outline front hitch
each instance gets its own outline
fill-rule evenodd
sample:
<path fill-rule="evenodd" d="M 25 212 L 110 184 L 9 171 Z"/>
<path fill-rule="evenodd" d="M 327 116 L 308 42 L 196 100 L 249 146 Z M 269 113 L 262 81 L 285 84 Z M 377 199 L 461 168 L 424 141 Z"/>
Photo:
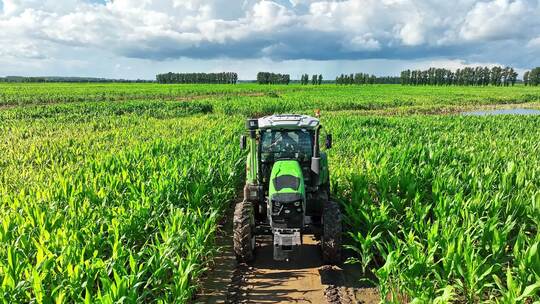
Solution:
<path fill-rule="evenodd" d="M 274 228 L 273 231 L 273 256 L 274 260 L 279 261 L 289 260 L 294 253 L 298 250 L 302 244 L 302 237 L 300 229 L 288 229 Z"/>

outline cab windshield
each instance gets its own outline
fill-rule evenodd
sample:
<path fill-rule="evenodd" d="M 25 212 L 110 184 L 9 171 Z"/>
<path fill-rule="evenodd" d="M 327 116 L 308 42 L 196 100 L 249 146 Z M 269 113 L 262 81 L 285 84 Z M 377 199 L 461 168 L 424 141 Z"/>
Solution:
<path fill-rule="evenodd" d="M 262 132 L 262 138 L 261 151 L 263 159 L 294 158 L 302 160 L 306 160 L 311 158 L 312 154 L 313 145 L 312 141 L 313 137 L 312 133 L 306 130 L 267 130 Z"/>

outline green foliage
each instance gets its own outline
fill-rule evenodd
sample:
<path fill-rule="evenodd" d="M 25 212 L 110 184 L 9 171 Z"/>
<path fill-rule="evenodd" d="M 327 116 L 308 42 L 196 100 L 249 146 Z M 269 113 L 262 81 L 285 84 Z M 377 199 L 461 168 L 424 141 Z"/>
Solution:
<path fill-rule="evenodd" d="M 540 84 L 540 67 L 536 67 L 529 72 L 530 71 L 525 72 L 527 73 L 526 82 L 531 86 L 539 86 Z"/>
<path fill-rule="evenodd" d="M 336 78 L 335 82 L 339 85 L 349 85 L 356 84 L 354 85 L 379 84 L 400 84 L 400 77 L 389 76 L 379 77 L 365 73 L 357 73 L 355 74 L 346 75 L 342 74 Z"/>
<path fill-rule="evenodd" d="M 241 84 L 233 86 L 227 85 L 169 85 L 165 86 L 157 84 L 68 84 L 64 83 L 44 84 L 32 84 L 0 83 L 0 106 L 37 105 L 78 102 L 87 104 L 96 102 L 157 101 L 211 103 L 215 111 L 219 111 L 223 107 L 225 112 L 231 106 L 242 113 L 254 113 L 273 108 L 278 112 L 282 109 L 290 111 L 307 111 L 311 114 L 314 109 L 319 108 L 323 110 L 370 110 L 419 107 L 426 109 L 433 106 L 440 107 L 516 103 L 540 101 L 540 89 L 536 87 L 459 87 L 417 86 L 374 85 L 367 87 L 325 85 L 315 86 L 289 85 L 290 86 L 274 85 Z M 269 91 L 281 96 L 279 101 L 265 97 Z"/>
<path fill-rule="evenodd" d="M 236 84 L 238 80 L 238 74 L 233 72 L 209 73 L 176 73 L 168 72 L 170 73 L 156 75 L 156 81 L 161 84 Z"/>
<path fill-rule="evenodd" d="M 537 228 L 540 221 L 540 179 L 540 145 L 537 139 L 540 133 L 536 127 L 540 122 L 540 117 L 466 117 L 452 116 L 384 118 L 361 118 L 347 113 L 329 118 L 325 129 L 333 131 L 334 138 L 339 138 L 330 156 L 333 191 L 342 201 L 347 217 L 352 243 L 349 247 L 358 253 L 358 258 L 351 261 L 360 263 L 362 270 L 375 273 L 382 296 L 387 296 L 394 302 L 412 301 L 425 302 L 452 297 L 454 302 L 475 303 L 497 300 L 506 303 L 539 300 L 540 258 L 538 251 L 540 236 Z"/>
<path fill-rule="evenodd" d="M 288 85 L 290 82 L 290 75 L 288 74 L 279 74 L 267 72 L 259 72 L 257 75 L 257 83 L 260 84 L 283 84 Z"/>
<path fill-rule="evenodd" d="M 334 147 L 329 154 L 333 194 L 343 203 L 350 239 L 349 247 L 355 251 L 359 270 L 374 274 L 384 301 L 421 303 L 538 302 L 540 270 L 538 225 L 540 217 L 540 156 L 538 117 L 379 116 L 375 114 L 425 113 L 495 104 L 540 102 L 539 87 L 425 87 L 377 85 L 367 87 L 351 86 L 198 85 L 118 84 L 0 84 L 0 186 L 0 303 L 114 303 L 187 302 L 193 295 L 200 277 L 215 250 L 213 236 L 221 215 L 243 181 L 244 161 L 236 141 L 247 116 L 289 112 L 312 114 L 314 109 L 322 109 L 324 129 L 334 134 Z"/>
<path fill-rule="evenodd" d="M 62 111 L 77 113 L 74 104 L 62 108 L 56 116 L 47 115 L 37 120 L 11 120 L 0 124 L 4 140 L 0 144 L 2 152 L 0 163 L 0 303 L 62 303 L 66 302 L 111 303 L 185 302 L 190 299 L 197 285 L 196 280 L 204 270 L 213 252 L 213 234 L 221 211 L 235 195 L 242 178 L 241 153 L 232 142 L 241 130 L 241 124 L 223 124 L 211 116 L 196 116 L 187 118 L 157 119 L 143 115 L 116 116 L 107 112 L 92 118 L 74 121 L 63 116 Z"/>
<path fill-rule="evenodd" d="M 509 67 L 502 68 L 497 65 L 491 68 L 478 66 L 474 68 L 470 67 L 466 67 L 462 69 L 458 69 L 454 72 L 448 69 L 440 68 L 430 68 L 424 71 L 418 70 L 406 70 L 401 72 L 401 85 L 449 85 L 472 86 L 485 86 L 489 85 L 498 86 L 514 86 L 517 80 L 518 75 L 513 68 Z"/>

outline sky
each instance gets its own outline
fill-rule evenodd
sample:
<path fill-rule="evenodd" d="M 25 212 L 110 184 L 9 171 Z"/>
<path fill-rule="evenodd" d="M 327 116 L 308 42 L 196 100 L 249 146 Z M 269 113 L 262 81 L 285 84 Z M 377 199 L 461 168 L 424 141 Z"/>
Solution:
<path fill-rule="evenodd" d="M 135 79 L 154 79 L 156 74 L 166 72 L 210 72 L 235 71 L 241 79 L 254 79 L 258 71 L 289 73 L 294 80 L 302 74 L 323 74 L 325 79 L 332 79 L 342 73 L 364 72 L 379 75 L 397 75 L 404 69 L 424 69 L 433 66 L 454 69 L 466 66 L 487 65 L 513 66 L 520 73 L 540 64 L 540 0 L 452 0 L 360 0 L 338 1 L 308 0 L 47 0 L 0 0 L 0 76 L 14 75 L 35 76 L 84 76 Z"/>

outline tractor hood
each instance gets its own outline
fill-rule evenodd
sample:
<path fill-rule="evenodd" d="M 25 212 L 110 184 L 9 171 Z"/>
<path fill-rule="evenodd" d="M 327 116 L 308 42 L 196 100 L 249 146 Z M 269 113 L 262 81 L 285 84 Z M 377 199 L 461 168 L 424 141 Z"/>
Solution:
<path fill-rule="evenodd" d="M 271 201 L 281 202 L 283 203 L 299 201 L 305 201 L 305 190 L 304 181 L 301 168 L 299 164 L 296 160 L 282 160 L 276 162 L 273 166 L 270 179 L 269 190 L 269 197 Z"/>

